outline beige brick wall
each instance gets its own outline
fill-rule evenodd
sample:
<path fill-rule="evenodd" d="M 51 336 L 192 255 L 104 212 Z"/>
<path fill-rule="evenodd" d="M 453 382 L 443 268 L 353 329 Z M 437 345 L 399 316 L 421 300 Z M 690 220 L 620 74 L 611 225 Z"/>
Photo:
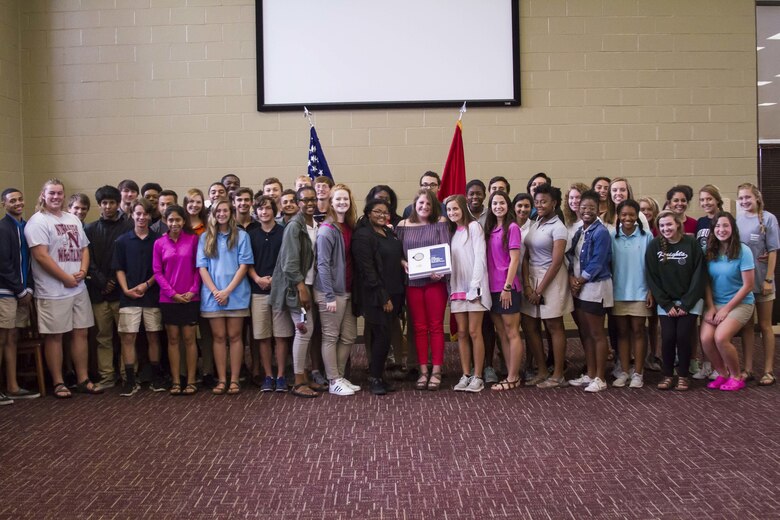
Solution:
<path fill-rule="evenodd" d="M 22 150 L 20 76 L 19 11 L 17 0 L 0 0 L 0 191 L 12 185 L 22 189 Z"/>
<path fill-rule="evenodd" d="M 737 182 L 756 176 L 756 77 L 754 1 L 744 0 L 521 0 L 522 108 L 470 108 L 463 121 L 468 176 L 485 179 L 500 174 L 509 177 L 516 188 L 524 187 L 529 175 L 546 170 L 559 186 L 600 175 L 630 177 L 637 193 L 658 196 L 674 183 L 685 182 L 696 187 L 714 181 L 730 197 Z M 204 187 L 230 170 L 254 188 L 267 176 L 277 176 L 287 184 L 305 170 L 308 127 L 301 113 L 263 114 L 256 112 L 254 0 L 25 0 L 21 5 L 24 153 L 27 190 L 37 190 L 43 180 L 55 174 L 65 180 L 69 190 L 93 192 L 97 186 L 131 176 L 140 183 L 155 180 L 180 192 L 194 185 Z M 362 196 L 372 184 L 390 182 L 405 202 L 412 195 L 421 171 L 442 169 L 457 116 L 457 109 L 325 111 L 316 114 L 317 129 L 334 175 Z M 0 3 L 8 11 L 14 2 Z"/>

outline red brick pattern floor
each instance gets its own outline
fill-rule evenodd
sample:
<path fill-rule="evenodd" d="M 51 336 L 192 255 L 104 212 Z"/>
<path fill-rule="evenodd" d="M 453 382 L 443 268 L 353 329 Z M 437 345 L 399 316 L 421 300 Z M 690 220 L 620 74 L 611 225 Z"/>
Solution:
<path fill-rule="evenodd" d="M 406 382 L 398 393 L 378 398 L 365 391 L 354 397 L 327 396 L 308 400 L 246 388 L 239 397 L 213 396 L 203 391 L 190 399 L 142 391 L 133 398 L 121 398 L 116 388 L 102 396 L 81 396 L 62 402 L 49 397 L 0 408 L 0 518 L 248 518 L 301 519 L 652 518 L 780 519 L 780 385 L 762 389 L 752 383 L 743 391 L 731 393 L 707 390 L 698 381 L 688 393 L 662 392 L 653 388 L 659 374 L 648 373 L 645 389 L 612 389 L 592 396 L 574 388 L 547 391 L 530 388 L 498 393 L 419 392 Z M 456 381 L 457 348 L 447 345 L 448 388 Z M 356 347 L 357 383 L 364 382 L 365 358 L 362 347 Z M 581 349 L 570 340 L 573 364 L 581 360 Z"/>

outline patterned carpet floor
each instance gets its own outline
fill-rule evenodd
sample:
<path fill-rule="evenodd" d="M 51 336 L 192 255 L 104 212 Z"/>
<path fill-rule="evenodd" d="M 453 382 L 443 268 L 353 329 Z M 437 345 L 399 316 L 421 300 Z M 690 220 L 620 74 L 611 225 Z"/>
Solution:
<path fill-rule="evenodd" d="M 656 391 L 659 374 L 648 372 L 644 389 L 613 389 L 592 395 L 575 388 L 553 390 L 527 389 L 471 394 L 450 391 L 458 376 L 457 346 L 447 344 L 447 380 L 439 392 L 415 391 L 411 382 L 400 383 L 398 392 L 379 398 L 365 391 L 351 397 L 324 396 L 307 400 L 283 394 L 264 394 L 248 385 L 239 396 L 214 396 L 204 390 L 192 397 L 173 397 L 144 389 L 132 398 L 122 398 L 116 388 L 101 396 L 76 395 L 72 400 L 38 399 L 0 407 L 0 518 L 262 518 L 285 519 L 660 518 L 761 519 L 780 517 L 780 385 L 759 388 L 755 383 L 736 393 L 708 390 L 698 381 L 688 393 Z M 355 383 L 365 383 L 365 352 L 360 344 L 354 348 Z M 571 365 L 581 365 L 582 351 L 577 340 L 568 340 Z"/>

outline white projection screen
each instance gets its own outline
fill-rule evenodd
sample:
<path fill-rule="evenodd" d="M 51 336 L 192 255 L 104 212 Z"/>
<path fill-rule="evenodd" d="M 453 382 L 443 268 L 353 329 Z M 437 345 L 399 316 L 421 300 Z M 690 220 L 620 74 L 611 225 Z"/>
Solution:
<path fill-rule="evenodd" d="M 515 106 L 520 104 L 519 29 L 518 0 L 256 0 L 257 40 L 258 111 L 298 110 L 303 107 L 335 109 L 458 106 L 465 101 L 471 106 Z"/>

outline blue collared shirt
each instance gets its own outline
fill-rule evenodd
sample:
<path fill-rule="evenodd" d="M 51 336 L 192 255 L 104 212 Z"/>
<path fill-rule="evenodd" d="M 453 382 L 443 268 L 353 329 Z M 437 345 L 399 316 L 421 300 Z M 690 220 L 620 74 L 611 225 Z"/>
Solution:
<path fill-rule="evenodd" d="M 206 267 L 218 291 L 226 288 L 232 281 L 240 265 L 254 265 L 254 259 L 248 234 L 244 230 L 239 228 L 237 245 L 233 250 L 228 250 L 228 235 L 224 233 L 217 233 L 217 255 L 213 258 L 206 257 L 204 250 L 207 233 L 200 235 L 199 241 L 196 265 L 199 268 Z M 247 309 L 250 304 L 251 292 L 248 280 L 245 276 L 229 297 L 227 305 L 220 306 L 204 282 L 201 286 L 201 311 L 210 312 Z"/>

